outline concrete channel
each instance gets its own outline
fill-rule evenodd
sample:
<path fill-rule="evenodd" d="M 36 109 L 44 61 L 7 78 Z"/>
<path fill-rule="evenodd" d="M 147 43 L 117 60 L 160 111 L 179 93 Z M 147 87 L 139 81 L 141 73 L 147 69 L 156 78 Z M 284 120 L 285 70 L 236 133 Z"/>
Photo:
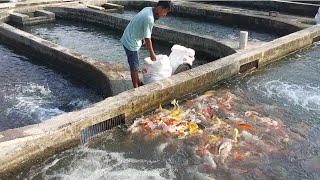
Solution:
<path fill-rule="evenodd" d="M 129 86 L 123 86 L 128 79 L 128 74 L 115 64 L 103 63 L 91 58 L 75 53 L 70 50 L 20 30 L 7 24 L 9 14 L 14 8 L 1 14 L 0 33 L 2 40 L 21 48 L 37 53 L 50 58 L 50 63 L 69 70 L 98 91 L 102 92 L 107 98 L 85 109 L 57 116 L 41 123 L 0 132 L 0 178 L 9 177 L 24 168 L 58 152 L 75 146 L 80 143 L 80 132 L 85 128 L 117 116 L 123 116 L 126 123 L 128 123 L 140 114 L 155 108 L 160 104 L 176 98 L 180 98 L 217 82 L 231 78 L 239 73 L 243 73 L 252 68 L 260 68 L 293 52 L 306 47 L 319 40 L 320 34 L 320 26 L 313 26 L 307 28 L 303 25 L 273 18 L 239 15 L 249 23 L 254 21 L 256 26 L 263 24 L 274 29 L 280 27 L 276 31 L 285 36 L 263 44 L 258 47 L 237 52 L 237 51 L 214 40 L 213 38 L 176 30 L 165 26 L 154 26 L 155 39 L 162 41 L 168 41 L 172 43 L 182 43 L 197 50 L 201 50 L 215 57 L 221 57 L 220 59 L 178 74 L 166 79 L 131 90 Z M 45 5 L 38 4 L 31 8 L 23 6 L 16 10 L 20 11 L 24 9 L 43 9 L 55 13 L 56 17 L 64 18 L 102 24 L 121 31 L 129 21 L 113 14 L 91 9 L 77 2 L 72 2 L 73 8 L 70 7 L 70 3 L 65 5 L 61 2 L 57 4 Z M 231 13 L 209 10 L 205 10 L 203 4 L 196 8 L 197 3 L 183 3 L 179 9 L 188 15 L 205 16 L 202 12 L 213 13 L 212 18 L 222 19 L 225 15 L 229 20 L 236 15 Z"/>

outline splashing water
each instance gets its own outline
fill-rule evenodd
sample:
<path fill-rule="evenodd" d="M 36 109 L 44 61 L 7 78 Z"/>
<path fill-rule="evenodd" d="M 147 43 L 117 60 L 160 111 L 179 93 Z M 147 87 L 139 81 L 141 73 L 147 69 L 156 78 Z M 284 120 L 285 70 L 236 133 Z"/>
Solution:
<path fill-rule="evenodd" d="M 0 63 L 0 72 L 1 70 L 0 81 L 0 131 L 4 130 L 41 122 L 57 115 L 74 110 L 83 108 L 100 99 L 93 91 L 77 82 L 71 80 L 71 78 L 66 75 L 62 76 L 62 74 L 57 73 L 40 64 L 33 64 L 32 59 L 21 55 L 4 46 L 0 45 L 0 52 L 1 56 Z"/>
<path fill-rule="evenodd" d="M 31 170 L 28 178 L 38 178 L 40 177 L 44 179 L 66 179 L 70 180 L 75 179 L 136 179 L 150 179 L 161 180 L 169 178 L 172 179 L 174 177 L 169 164 L 159 167 L 156 161 L 141 159 L 130 158 L 125 152 L 111 152 L 103 150 L 82 147 L 74 149 L 69 150 L 59 155 L 57 155 L 47 160 L 45 167 L 35 167 Z M 67 168 L 60 169 L 61 166 L 65 166 L 66 161 L 70 162 Z"/>
<path fill-rule="evenodd" d="M 292 104 L 299 106 L 306 109 L 307 110 L 319 111 L 320 109 L 320 86 L 316 87 L 309 84 L 301 86 L 302 85 L 295 84 L 291 84 L 287 82 L 283 82 L 278 80 L 272 80 L 272 81 L 260 83 L 253 87 L 256 91 L 259 91 L 267 97 L 270 98 L 274 98 L 283 99 L 283 101 L 287 101 Z"/>
<path fill-rule="evenodd" d="M 57 108 L 46 108 L 45 105 L 49 103 L 51 103 L 46 100 L 49 99 L 52 94 L 52 93 L 48 87 L 42 86 L 31 82 L 30 84 L 29 82 L 25 84 L 27 85 L 16 85 L 19 87 L 13 87 L 17 89 L 18 89 L 18 94 L 12 94 L 8 96 L 4 96 L 7 101 L 14 102 L 13 104 L 15 104 L 10 108 L 6 109 L 6 114 L 8 117 L 13 116 L 25 116 L 28 118 L 33 119 L 37 119 L 41 121 L 48 119 L 51 117 L 64 113 L 65 112 Z"/>

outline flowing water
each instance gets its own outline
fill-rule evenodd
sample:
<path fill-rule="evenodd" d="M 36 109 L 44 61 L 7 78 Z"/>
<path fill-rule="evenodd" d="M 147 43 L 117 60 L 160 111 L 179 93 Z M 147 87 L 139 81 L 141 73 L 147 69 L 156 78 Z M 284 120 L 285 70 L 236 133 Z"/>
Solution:
<path fill-rule="evenodd" d="M 60 114 L 86 107 L 93 103 L 102 99 L 102 98 L 95 94 L 93 90 L 76 81 L 74 81 L 67 75 L 55 72 L 42 64 L 35 63 L 34 59 L 23 55 L 6 46 L 0 45 L 0 99 L 0 131 L 32 124 L 38 123 Z"/>
<path fill-rule="evenodd" d="M 135 129 L 130 132 L 124 127 L 115 128 L 87 144 L 55 155 L 47 159 L 44 163 L 33 166 L 30 171 L 21 173 L 18 177 L 49 179 L 208 179 L 212 178 L 219 179 L 320 179 L 320 173 L 320 121 L 320 81 L 319 76 L 320 70 L 320 45 L 316 44 L 311 47 L 289 56 L 278 62 L 261 69 L 211 88 L 213 90 L 193 96 L 179 105 L 183 112 L 189 110 L 205 115 L 211 113 L 212 122 L 207 123 L 208 128 L 201 130 L 202 134 L 186 136 L 182 135 L 172 136 L 157 130 L 153 133 L 148 130 Z M 152 119 L 156 122 L 161 116 L 165 122 L 164 110 L 158 110 L 141 118 L 148 122 Z M 205 146 L 212 154 L 212 158 L 216 163 L 217 168 L 211 168 L 201 150 Z M 232 150 L 224 160 L 223 156 L 226 149 L 221 148 L 221 142 L 228 142 L 232 141 Z M 231 139 L 235 127 L 239 130 L 240 135 L 237 141 Z M 208 124 L 220 127 L 219 131 L 215 132 Z M 195 119 L 199 116 L 196 114 L 187 118 Z M 143 124 L 143 128 L 152 126 L 148 123 Z M 210 147 L 203 145 L 211 141 Z M 205 136 L 209 131 L 212 136 Z M 219 147 L 219 154 L 217 150 L 215 146 Z"/>
<path fill-rule="evenodd" d="M 272 41 L 272 40 L 277 38 L 277 35 L 270 33 L 264 33 L 255 31 L 248 29 L 236 27 L 236 26 L 232 27 L 221 25 L 217 23 L 213 22 L 209 22 L 204 20 L 189 18 L 176 16 L 172 15 L 169 15 L 156 21 L 156 24 L 164 25 L 175 28 L 180 30 L 189 31 L 201 35 L 206 35 L 211 36 L 217 40 L 220 41 L 233 48 L 237 48 L 239 45 L 240 31 L 248 31 L 248 45 L 254 47 L 252 46 L 258 45 L 264 42 Z M 138 13 L 138 11 L 132 10 L 126 10 L 121 16 L 131 19 L 134 15 Z"/>
<path fill-rule="evenodd" d="M 90 24 L 77 22 L 59 20 L 54 23 L 48 24 L 44 24 L 32 26 L 25 28 L 24 30 L 45 39 L 70 49 L 74 50 L 79 53 L 85 55 L 92 57 L 98 60 L 121 64 L 128 68 L 127 58 L 124 50 L 120 40 L 122 33 L 109 29 L 103 27 Z M 156 54 L 164 54 L 169 55 L 171 51 L 171 45 L 170 47 L 154 42 L 154 49 Z M 142 59 L 150 55 L 144 45 L 139 52 L 140 60 L 140 68 L 143 64 Z M 195 58 L 195 65 L 199 65 L 205 63 L 204 57 Z"/>

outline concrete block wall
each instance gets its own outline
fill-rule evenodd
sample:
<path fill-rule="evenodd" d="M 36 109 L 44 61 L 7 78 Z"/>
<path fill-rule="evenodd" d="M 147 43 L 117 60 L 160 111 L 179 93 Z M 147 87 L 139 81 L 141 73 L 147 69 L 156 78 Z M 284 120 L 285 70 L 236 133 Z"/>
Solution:
<path fill-rule="evenodd" d="M 85 5 L 89 8 L 102 11 L 112 13 L 123 13 L 124 9 L 124 7 L 120 5 L 108 3 L 103 4 L 101 6 L 91 5 L 89 5 L 91 4 Z"/>
<path fill-rule="evenodd" d="M 124 6 L 116 4 L 111 3 L 107 3 L 107 2 L 103 4 L 102 3 L 102 7 L 106 8 L 107 9 L 120 9 L 118 10 L 122 11 L 124 10 Z"/>
<path fill-rule="evenodd" d="M 14 13 L 10 13 L 10 21 L 22 24 L 23 22 L 29 19 L 29 16 L 24 14 L 16 13 L 12 12 Z"/>
<path fill-rule="evenodd" d="M 0 10 L 8 10 L 15 7 L 15 4 L 13 3 L 0 3 Z"/>
<path fill-rule="evenodd" d="M 55 14 L 51 12 L 43 10 L 37 10 L 34 12 L 36 16 L 46 16 L 50 18 L 55 18 Z"/>
<path fill-rule="evenodd" d="M 199 17 L 204 16 L 206 17 L 206 20 L 214 22 L 219 22 L 227 24 L 234 24 L 240 27 L 254 29 L 262 31 L 275 33 L 281 36 L 289 34 L 300 30 L 306 27 L 306 26 L 297 23 L 282 19 L 257 15 L 249 14 L 245 12 L 228 12 L 228 10 L 219 9 L 215 9 L 213 6 L 209 6 L 198 3 L 178 2 L 174 10 L 178 14 L 183 14 L 181 15 L 189 14 L 189 16 Z"/>
<path fill-rule="evenodd" d="M 39 24 L 44 23 L 51 22 L 55 20 L 55 14 L 44 10 L 35 10 L 37 11 L 30 13 L 34 15 L 34 17 L 31 17 L 28 15 L 15 12 L 11 13 L 10 14 L 9 18 L 12 23 L 22 26 L 26 26 Z"/>
<path fill-rule="evenodd" d="M 80 0 L 81 3 L 87 5 L 99 5 L 99 6 L 110 1 L 106 0 Z"/>
<path fill-rule="evenodd" d="M 297 2 L 278 0 L 271 0 L 267 1 L 212 1 L 208 3 L 216 4 L 232 6 L 241 7 L 259 10 L 266 11 L 276 11 L 288 13 L 296 15 L 311 17 L 314 17 L 317 12 L 320 5 L 316 4 L 310 4 L 311 1 Z"/>
<path fill-rule="evenodd" d="M 9 19 L 9 13 L 6 11 L 1 11 L 0 14 L 0 23 L 7 22 Z"/>
<path fill-rule="evenodd" d="M 0 19 L 0 23 L 7 22 L 9 20 L 9 16 L 7 15 L 5 16 L 1 16 Z"/>

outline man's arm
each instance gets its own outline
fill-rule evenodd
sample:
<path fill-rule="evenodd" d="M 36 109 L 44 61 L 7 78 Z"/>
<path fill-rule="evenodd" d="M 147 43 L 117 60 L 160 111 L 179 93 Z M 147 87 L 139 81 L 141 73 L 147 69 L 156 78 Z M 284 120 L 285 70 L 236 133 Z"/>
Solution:
<path fill-rule="evenodd" d="M 151 38 L 145 38 L 144 41 L 145 39 L 146 46 L 149 52 L 149 53 L 151 60 L 155 61 L 156 60 L 156 56 L 154 52 L 152 43 Z"/>

